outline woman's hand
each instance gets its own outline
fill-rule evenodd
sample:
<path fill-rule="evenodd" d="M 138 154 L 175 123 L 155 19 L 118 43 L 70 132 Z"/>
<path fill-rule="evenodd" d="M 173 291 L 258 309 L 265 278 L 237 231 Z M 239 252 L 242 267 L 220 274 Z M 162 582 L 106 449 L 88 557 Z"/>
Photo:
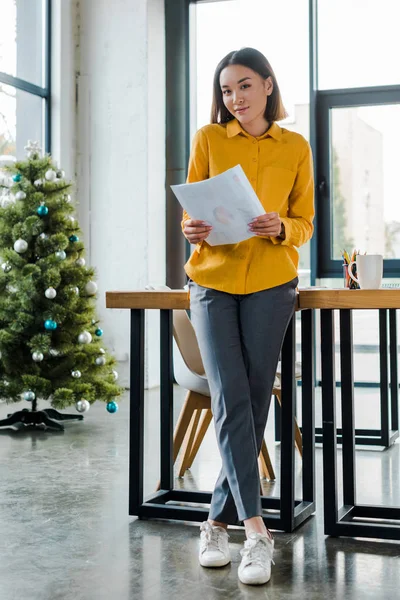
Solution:
<path fill-rule="evenodd" d="M 195 244 L 200 242 L 206 239 L 209 235 L 212 229 L 212 226 L 207 225 L 204 221 L 189 219 L 184 222 L 183 232 L 185 237 L 191 244 Z"/>
<path fill-rule="evenodd" d="M 249 230 L 258 236 L 275 237 L 281 236 L 284 237 L 284 227 L 278 213 L 274 212 L 269 213 L 265 213 L 265 214 L 255 218 L 249 223 Z"/>

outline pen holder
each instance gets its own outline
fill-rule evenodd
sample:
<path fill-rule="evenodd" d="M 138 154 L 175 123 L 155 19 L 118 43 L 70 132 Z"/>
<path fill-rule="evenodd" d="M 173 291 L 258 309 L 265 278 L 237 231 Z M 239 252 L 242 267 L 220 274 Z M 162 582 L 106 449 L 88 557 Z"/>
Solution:
<path fill-rule="evenodd" d="M 343 266 L 343 276 L 344 288 L 351 289 L 360 289 L 360 286 L 356 282 L 351 279 L 349 273 L 349 269 L 348 271 L 349 266 L 347 263 L 343 263 L 342 268 Z M 357 276 L 356 266 L 357 265 L 353 264 L 352 269 L 352 275 Z"/>

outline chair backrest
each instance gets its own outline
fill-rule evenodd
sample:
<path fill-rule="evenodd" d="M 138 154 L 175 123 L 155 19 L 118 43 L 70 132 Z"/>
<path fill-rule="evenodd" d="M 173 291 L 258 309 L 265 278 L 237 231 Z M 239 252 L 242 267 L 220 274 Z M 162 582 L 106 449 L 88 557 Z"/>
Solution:
<path fill-rule="evenodd" d="M 185 310 L 173 310 L 173 335 L 182 357 L 187 367 L 193 372 L 199 375 L 204 375 L 205 371 L 201 357 L 195 332 L 191 322 Z"/>

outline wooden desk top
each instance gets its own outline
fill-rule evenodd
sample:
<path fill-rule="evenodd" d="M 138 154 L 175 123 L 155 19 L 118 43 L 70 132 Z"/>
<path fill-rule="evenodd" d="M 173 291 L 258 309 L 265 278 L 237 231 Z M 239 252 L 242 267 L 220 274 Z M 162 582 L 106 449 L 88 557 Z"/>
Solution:
<path fill-rule="evenodd" d="M 342 288 L 337 289 L 311 288 L 299 289 L 299 310 L 312 308 L 321 309 L 377 309 L 400 308 L 400 289 L 355 290 L 351 290 Z"/>
<path fill-rule="evenodd" d="M 315 288 L 299 289 L 298 304 L 297 309 L 377 309 L 400 308 L 400 289 L 358 290 Z M 188 293 L 184 290 L 158 291 L 140 291 L 106 291 L 106 308 L 123 309 L 189 309 Z"/>

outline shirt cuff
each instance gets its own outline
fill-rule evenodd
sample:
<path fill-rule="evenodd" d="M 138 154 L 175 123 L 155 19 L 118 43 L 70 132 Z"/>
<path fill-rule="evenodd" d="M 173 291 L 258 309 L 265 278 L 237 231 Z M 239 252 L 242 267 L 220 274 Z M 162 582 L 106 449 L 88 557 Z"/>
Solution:
<path fill-rule="evenodd" d="M 282 218 L 281 219 L 281 220 L 285 228 L 285 238 L 283 239 L 279 237 L 270 237 L 271 240 L 274 245 L 290 245 L 291 229 L 292 226 L 290 218 L 284 218 L 286 217 Z"/>

